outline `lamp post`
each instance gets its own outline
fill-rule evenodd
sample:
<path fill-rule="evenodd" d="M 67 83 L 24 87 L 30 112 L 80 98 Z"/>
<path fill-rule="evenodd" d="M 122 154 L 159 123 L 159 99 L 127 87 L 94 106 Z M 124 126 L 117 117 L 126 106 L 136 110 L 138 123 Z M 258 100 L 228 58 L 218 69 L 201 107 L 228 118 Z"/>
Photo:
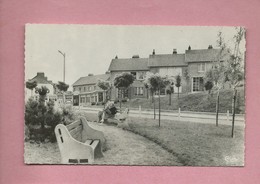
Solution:
<path fill-rule="evenodd" d="M 64 53 L 59 50 L 57 51 L 63 56 L 64 60 L 64 67 L 63 70 L 64 68 L 63 73 L 63 81 L 65 84 L 65 53 Z"/>

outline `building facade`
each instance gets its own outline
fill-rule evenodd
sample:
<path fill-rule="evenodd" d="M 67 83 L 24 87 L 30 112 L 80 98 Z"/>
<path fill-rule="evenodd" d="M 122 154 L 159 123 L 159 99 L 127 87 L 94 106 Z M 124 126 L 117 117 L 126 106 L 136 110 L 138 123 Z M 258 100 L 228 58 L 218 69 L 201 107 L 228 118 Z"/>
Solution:
<path fill-rule="evenodd" d="M 154 49 L 151 55 L 147 58 L 139 58 L 139 56 L 133 56 L 132 58 L 124 59 L 120 59 L 118 58 L 112 59 L 111 63 L 109 67 L 109 71 L 111 74 L 110 80 L 112 84 L 116 75 L 124 72 L 128 72 L 134 75 L 136 79 L 132 85 L 128 89 L 123 92 L 123 97 L 131 99 L 132 98 L 141 98 L 146 97 L 147 90 L 143 84 L 143 80 L 147 72 L 158 73 L 162 76 L 176 79 L 177 74 L 181 76 L 181 86 L 179 89 L 179 93 L 199 92 L 204 91 L 204 78 L 206 71 L 212 67 L 212 62 L 219 60 L 220 56 L 220 49 L 214 49 L 211 45 L 206 49 L 192 50 L 190 46 L 188 48 L 184 53 L 178 54 L 175 48 L 171 54 L 156 54 Z M 119 97 L 120 91 L 114 87 L 112 89 L 112 99 L 115 99 Z M 165 95 L 166 91 L 161 89 L 161 95 Z M 174 91 L 177 92 L 178 88 L 174 85 Z"/>
<path fill-rule="evenodd" d="M 95 75 L 89 74 L 88 76 L 79 78 L 72 86 L 73 88 L 73 105 L 88 105 L 92 104 L 101 103 L 105 101 L 106 97 L 106 93 L 102 89 L 97 86 L 97 84 L 99 80 L 103 80 L 108 81 L 110 77 L 110 75 L 109 74 Z"/>
<path fill-rule="evenodd" d="M 179 87 L 179 93 L 191 93 L 204 91 L 204 77 L 207 70 L 211 69 L 212 65 L 214 61 L 220 61 L 221 51 L 220 49 L 214 49 L 211 45 L 206 49 L 192 50 L 190 46 L 188 48 L 185 52 L 178 54 L 175 48 L 171 54 L 156 54 L 155 50 L 146 58 L 141 58 L 137 55 L 135 55 L 131 58 L 120 58 L 116 57 L 112 59 L 108 70 L 109 73 L 101 75 L 91 75 L 81 78 L 73 84 L 73 105 L 83 104 L 82 105 L 105 101 L 105 92 L 96 85 L 99 79 L 110 81 L 111 87 L 110 96 L 111 100 L 119 99 L 121 92 L 123 98 L 131 99 L 138 98 L 145 98 L 150 95 L 148 90 L 145 86 L 143 82 L 146 76 L 147 72 L 158 73 L 162 76 L 174 79 L 179 75 L 181 78 L 181 87 Z M 131 73 L 135 78 L 135 80 L 128 89 L 124 89 L 122 92 L 113 85 L 115 77 L 124 72 Z M 161 95 L 166 95 L 166 89 L 161 90 Z M 174 92 L 178 92 L 178 89 L 174 84 Z"/>

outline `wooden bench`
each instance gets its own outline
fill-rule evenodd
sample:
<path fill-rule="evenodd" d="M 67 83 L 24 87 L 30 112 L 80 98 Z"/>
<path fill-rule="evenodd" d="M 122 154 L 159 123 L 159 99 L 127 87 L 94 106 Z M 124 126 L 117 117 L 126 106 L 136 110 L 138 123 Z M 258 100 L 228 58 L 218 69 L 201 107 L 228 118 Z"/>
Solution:
<path fill-rule="evenodd" d="M 103 132 L 94 129 L 89 126 L 85 118 L 81 117 L 80 119 L 66 126 L 62 124 L 58 124 L 55 128 L 55 133 L 57 141 L 61 155 L 61 164 L 90 164 L 94 162 L 94 159 L 98 158 L 103 157 L 102 148 L 105 142 L 105 140 Z"/>

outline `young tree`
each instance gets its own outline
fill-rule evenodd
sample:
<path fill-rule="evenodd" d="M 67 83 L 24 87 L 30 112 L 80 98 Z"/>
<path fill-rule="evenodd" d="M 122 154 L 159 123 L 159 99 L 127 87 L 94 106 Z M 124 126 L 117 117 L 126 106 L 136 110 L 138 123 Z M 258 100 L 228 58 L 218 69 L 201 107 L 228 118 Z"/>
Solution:
<path fill-rule="evenodd" d="M 69 87 L 70 86 L 65 83 L 60 81 L 59 81 L 57 85 L 56 83 L 56 86 L 58 89 L 63 95 L 63 103 L 65 103 L 65 93 L 68 89 Z"/>
<path fill-rule="evenodd" d="M 161 77 L 158 73 L 156 74 L 148 75 L 147 81 L 149 86 L 150 86 L 150 90 L 151 89 L 158 92 L 159 108 L 159 128 L 160 126 L 160 116 L 161 118 L 160 113 L 161 109 L 160 108 L 160 95 L 161 89 L 162 89 L 168 85 L 169 84 L 169 80 L 166 79 Z"/>
<path fill-rule="evenodd" d="M 109 81 L 102 80 L 98 80 L 97 86 L 100 87 L 103 91 L 104 89 L 104 91 L 106 98 L 104 100 L 105 104 L 109 98 L 110 100 L 110 95 L 108 95 L 108 91 L 110 91 L 111 87 L 111 85 Z"/>
<path fill-rule="evenodd" d="M 208 91 L 209 96 L 211 93 L 211 91 L 213 87 L 213 82 L 209 81 L 207 81 L 204 85 L 204 86 L 206 90 L 207 91 Z"/>
<path fill-rule="evenodd" d="M 223 36 L 222 32 L 219 32 L 217 36 L 218 37 L 217 42 L 217 46 L 220 47 L 220 50 L 216 58 L 215 57 L 215 61 L 212 62 L 212 68 L 206 71 L 204 78 L 205 81 L 211 82 L 216 89 L 217 90 L 216 109 L 216 126 L 218 126 L 219 105 L 219 98 L 220 90 L 223 86 L 225 82 L 225 67 L 223 63 L 224 63 L 223 61 L 228 57 L 229 53 L 228 54 L 228 49 L 226 46 Z"/>
<path fill-rule="evenodd" d="M 26 88 L 30 89 L 31 91 L 31 97 L 32 95 L 33 89 L 37 87 L 37 82 L 35 81 L 31 82 L 33 81 L 27 81 L 26 84 Z"/>
<path fill-rule="evenodd" d="M 114 86 L 120 90 L 120 111 L 121 111 L 122 95 L 122 91 L 126 89 L 134 82 L 135 78 L 132 74 L 126 73 L 122 73 L 118 75 L 117 75 L 114 80 Z"/>
<path fill-rule="evenodd" d="M 174 94 L 174 83 L 172 80 L 166 87 L 166 92 L 169 96 L 169 100 L 168 105 L 171 105 L 172 97 L 171 99 L 173 92 Z"/>
<path fill-rule="evenodd" d="M 235 109 L 236 109 L 235 105 L 237 94 L 237 87 L 243 86 L 241 82 L 244 80 L 244 64 L 243 66 L 244 60 L 244 54 L 240 49 L 241 42 L 242 42 L 245 36 L 245 29 L 241 27 L 240 26 L 237 30 L 236 34 L 234 37 L 234 45 L 233 52 L 230 58 L 227 63 L 225 73 L 226 81 L 229 82 L 232 87 L 233 91 L 232 115 L 232 130 L 231 135 L 233 139 L 234 134 L 234 130 L 235 112 L 236 114 Z"/>
<path fill-rule="evenodd" d="M 223 64 L 216 62 L 214 62 L 212 68 L 205 73 L 205 77 L 203 78 L 209 83 L 209 87 L 208 85 L 209 89 L 212 83 L 215 87 L 217 91 L 216 108 L 216 126 L 218 126 L 218 122 L 219 108 L 219 96 L 220 90 L 225 82 L 225 75 L 224 77 L 225 68 Z"/>
<path fill-rule="evenodd" d="M 178 75 L 176 77 L 176 84 L 175 85 L 178 89 L 178 100 L 179 98 L 179 89 L 181 86 L 181 77 L 182 76 Z"/>

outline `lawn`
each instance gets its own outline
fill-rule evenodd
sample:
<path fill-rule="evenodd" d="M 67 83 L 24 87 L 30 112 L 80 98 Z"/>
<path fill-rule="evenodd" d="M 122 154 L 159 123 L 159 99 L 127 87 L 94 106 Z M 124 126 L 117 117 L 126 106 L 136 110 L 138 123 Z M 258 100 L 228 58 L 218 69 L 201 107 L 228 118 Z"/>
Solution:
<path fill-rule="evenodd" d="M 235 127 L 234 138 L 231 138 L 231 126 L 227 125 L 220 125 L 217 127 L 212 124 L 207 124 L 188 122 L 182 122 L 167 120 L 161 120 L 161 127 L 158 127 L 158 120 L 143 118 L 128 117 L 128 127 L 123 128 L 142 136 L 158 144 L 164 149 L 171 153 L 178 158 L 178 162 L 188 166 L 244 166 L 244 126 L 239 126 Z M 97 119 L 96 114 L 92 113 L 84 113 L 86 118 L 91 121 L 96 121 Z"/>
<path fill-rule="evenodd" d="M 161 127 L 158 127 L 158 120 L 139 118 L 130 117 L 128 121 L 129 127 L 125 129 L 136 133 L 143 136 L 157 143 L 177 157 L 179 161 L 184 165 L 191 166 L 243 166 L 244 162 L 244 127 L 235 127 L 235 137 L 231 139 L 231 126 L 223 125 L 219 125 L 217 128 L 215 125 L 195 123 L 164 120 L 161 121 Z"/>
<path fill-rule="evenodd" d="M 180 94 L 179 99 L 177 94 L 173 94 L 172 97 L 172 104 L 168 105 L 169 100 L 169 96 L 165 96 L 161 97 L 161 109 L 168 110 L 178 110 L 178 106 L 179 108 L 180 107 L 182 111 L 186 111 L 209 112 L 215 112 L 216 110 L 216 100 L 217 94 L 216 92 L 212 92 L 211 96 L 210 94 L 209 96 L 207 92 L 204 92 L 200 93 Z M 220 102 L 219 111 L 223 113 L 226 113 L 228 109 L 231 113 L 232 105 L 232 99 L 233 91 L 229 89 L 230 90 L 222 90 L 220 93 Z M 134 99 L 130 100 L 127 102 L 122 103 L 122 107 L 139 108 L 140 105 L 143 109 L 149 109 L 153 108 L 153 104 L 150 99 L 142 98 L 138 99 Z M 244 91 L 243 87 L 238 90 L 238 96 L 236 112 L 239 113 L 244 113 L 245 109 Z M 155 98 L 156 103 L 156 107 L 158 110 L 158 98 Z M 119 103 L 117 103 L 117 106 L 119 106 Z M 179 106 L 178 105 L 179 102 Z"/>

